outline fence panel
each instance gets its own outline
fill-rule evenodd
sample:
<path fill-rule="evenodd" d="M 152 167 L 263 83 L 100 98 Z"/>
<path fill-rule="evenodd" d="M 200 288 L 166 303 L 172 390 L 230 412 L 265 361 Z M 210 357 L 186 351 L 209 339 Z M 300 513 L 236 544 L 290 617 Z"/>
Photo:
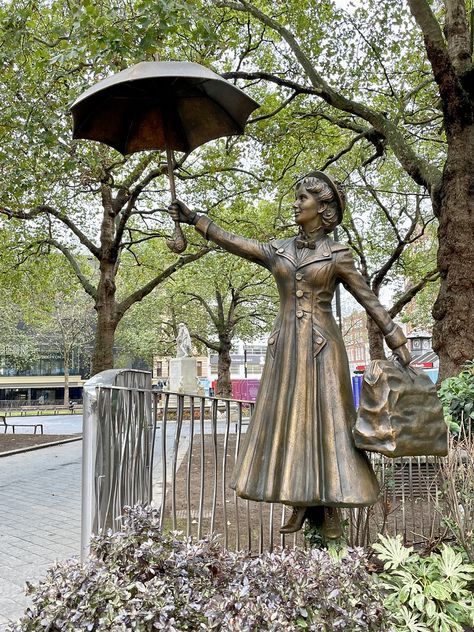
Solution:
<path fill-rule="evenodd" d="M 234 549 L 245 549 L 254 553 L 270 550 L 277 545 L 304 545 L 302 534 L 282 536 L 278 530 L 289 516 L 290 508 L 277 504 L 259 503 L 238 498 L 230 486 L 233 466 L 255 403 L 176 393 L 164 393 L 154 398 L 161 449 L 160 480 L 154 485 L 159 490 L 154 502 L 159 507 L 163 528 L 183 531 L 186 535 L 200 537 L 211 532 L 221 534 L 223 546 Z M 374 454 L 370 457 L 381 485 L 380 499 L 374 507 L 342 511 L 350 544 L 365 545 L 374 540 L 379 532 L 392 535 L 400 533 L 407 543 L 423 542 L 443 534 L 440 506 L 440 458 L 421 457 L 390 459 Z"/>
<path fill-rule="evenodd" d="M 152 414 L 151 374 L 142 371 L 122 370 L 109 370 L 96 375 L 84 385 L 83 464 L 81 544 L 82 557 L 88 554 L 91 534 L 110 528 L 117 531 L 120 527 L 123 506 L 139 503 L 150 504 L 152 497 L 152 470 L 155 429 L 155 421 Z"/>
<path fill-rule="evenodd" d="M 201 537 L 211 533 L 220 535 L 224 547 L 258 553 L 280 546 L 305 545 L 302 533 L 284 536 L 278 532 L 289 516 L 290 508 L 277 504 L 259 503 L 238 498 L 230 486 L 233 467 L 253 410 L 254 402 L 250 402 L 170 392 L 152 393 L 150 375 L 142 371 L 106 371 L 85 384 L 84 414 L 82 553 L 87 554 L 91 534 L 107 528 L 118 529 L 123 506 L 153 501 L 160 513 L 162 527 L 167 530 L 181 530 L 188 536 Z M 442 459 L 423 457 L 390 459 L 374 454 L 370 457 L 381 485 L 380 499 L 373 507 L 342 511 L 349 542 L 354 545 L 366 545 L 373 541 L 378 533 L 393 535 L 401 533 L 406 543 L 419 543 L 444 535 L 440 496 Z"/>

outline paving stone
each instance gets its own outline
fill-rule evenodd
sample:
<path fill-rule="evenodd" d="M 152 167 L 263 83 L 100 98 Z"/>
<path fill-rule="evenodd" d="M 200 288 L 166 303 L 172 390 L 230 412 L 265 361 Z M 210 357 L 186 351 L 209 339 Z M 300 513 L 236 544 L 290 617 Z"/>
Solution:
<path fill-rule="evenodd" d="M 2 609 L 1 616 L 9 620 L 17 620 L 23 613 L 29 603 L 26 597 L 21 598 L 23 597 L 20 595 L 14 599 L 8 598 L 1 598 Z"/>
<path fill-rule="evenodd" d="M 48 567 L 56 560 L 66 558 L 80 551 L 80 496 L 82 443 L 78 442 L 26 453 L 10 456 L 0 460 L 0 514 L 2 518 L 2 536 L 0 542 L 0 624 L 4 626 L 5 620 L 19 618 L 29 602 L 24 594 L 24 587 L 27 580 L 35 584 L 44 576 Z"/>
<path fill-rule="evenodd" d="M 10 456 L 0 459 L 0 511 L 1 521 L 0 548 L 0 632 L 2 632 L 7 621 L 19 619 L 30 602 L 24 594 L 26 580 L 35 584 L 44 577 L 48 568 L 57 560 L 63 560 L 80 554 L 81 500 L 81 467 L 82 441 L 62 445 Z M 161 489 L 161 439 L 157 432 L 155 448 L 153 488 L 158 496 Z M 168 431 L 170 437 L 168 454 L 171 454 L 173 426 Z M 184 439 L 181 446 L 181 457 L 185 454 L 187 447 Z M 170 462 L 167 469 L 169 477 L 171 471 Z"/>

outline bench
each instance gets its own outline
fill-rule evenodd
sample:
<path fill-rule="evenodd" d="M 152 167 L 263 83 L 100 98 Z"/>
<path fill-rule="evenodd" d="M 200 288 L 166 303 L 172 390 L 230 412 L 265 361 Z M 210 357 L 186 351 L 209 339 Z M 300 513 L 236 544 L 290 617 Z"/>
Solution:
<path fill-rule="evenodd" d="M 34 428 L 34 434 L 37 434 L 37 429 L 40 428 L 40 434 L 43 434 L 43 424 L 28 424 L 6 423 L 6 416 L 0 416 L 0 424 L 3 424 L 4 429 L 4 433 L 7 433 L 8 428 L 11 427 L 12 429 L 12 433 L 15 434 L 15 427 L 29 427 Z"/>

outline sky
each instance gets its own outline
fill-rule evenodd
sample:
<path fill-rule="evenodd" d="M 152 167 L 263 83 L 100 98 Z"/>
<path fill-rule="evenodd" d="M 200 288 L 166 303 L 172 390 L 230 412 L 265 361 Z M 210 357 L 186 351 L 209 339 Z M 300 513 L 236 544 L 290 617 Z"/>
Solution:
<path fill-rule="evenodd" d="M 356 6 L 360 5 L 362 1 L 358 0 L 334 0 L 334 2 L 337 8 L 346 10 L 347 11 L 352 12 Z"/>

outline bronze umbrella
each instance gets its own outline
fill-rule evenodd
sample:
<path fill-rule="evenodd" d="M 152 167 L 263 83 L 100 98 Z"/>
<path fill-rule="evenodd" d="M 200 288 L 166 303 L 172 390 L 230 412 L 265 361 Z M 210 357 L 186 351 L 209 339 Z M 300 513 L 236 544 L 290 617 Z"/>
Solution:
<path fill-rule="evenodd" d="M 172 199 L 176 198 L 173 170 L 173 149 L 187 153 L 210 140 L 225 136 L 242 134 L 249 115 L 259 105 L 241 90 L 212 71 L 196 63 L 188 62 L 142 62 L 99 82 L 87 90 L 73 103 L 71 110 L 73 117 L 73 137 L 101 141 L 126 155 L 143 150 L 166 150 Z M 187 246 L 180 227 L 176 222 L 174 239 L 170 246 L 175 252 L 182 252 Z"/>

